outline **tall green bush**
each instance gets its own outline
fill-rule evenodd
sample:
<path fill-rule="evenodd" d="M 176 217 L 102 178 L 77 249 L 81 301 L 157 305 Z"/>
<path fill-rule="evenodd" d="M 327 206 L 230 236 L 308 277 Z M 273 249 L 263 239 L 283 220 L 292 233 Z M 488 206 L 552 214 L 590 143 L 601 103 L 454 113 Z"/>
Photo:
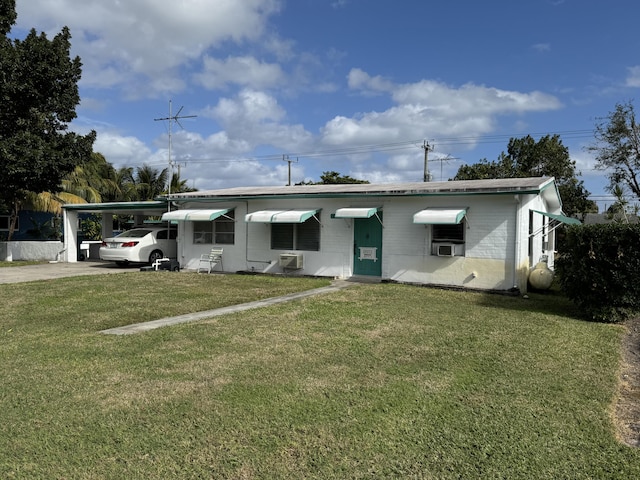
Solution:
<path fill-rule="evenodd" d="M 562 254 L 556 261 L 556 270 L 562 290 L 591 320 L 609 322 L 620 322 L 640 311 L 640 225 L 615 224 L 587 225 L 573 226 L 568 229 Z"/>

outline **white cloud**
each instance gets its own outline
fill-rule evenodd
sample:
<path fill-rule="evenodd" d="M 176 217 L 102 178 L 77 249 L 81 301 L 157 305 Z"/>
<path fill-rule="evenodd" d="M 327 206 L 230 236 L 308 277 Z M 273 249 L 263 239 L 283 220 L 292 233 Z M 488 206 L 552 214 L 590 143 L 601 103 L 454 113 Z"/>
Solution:
<path fill-rule="evenodd" d="M 353 69 L 348 76 L 349 87 L 365 94 L 373 92 L 387 93 L 396 105 L 382 112 L 373 111 L 352 117 L 338 116 L 327 122 L 322 130 L 322 141 L 329 145 L 378 143 L 444 136 L 458 136 L 473 137 L 491 132 L 494 128 L 497 116 L 554 110 L 561 107 L 559 100 L 554 96 L 539 92 L 524 93 L 470 84 L 454 87 L 436 81 L 426 80 L 409 84 L 395 84 L 380 77 L 373 77 L 358 69 Z"/>
<path fill-rule="evenodd" d="M 202 189 L 221 189 L 233 185 L 255 186 L 260 185 L 287 185 L 288 167 L 284 165 L 268 165 L 251 159 L 239 158 L 233 162 L 217 163 L 188 164 L 184 173 L 188 173 L 188 178 L 194 178 L 194 187 Z M 297 178 L 292 170 L 292 183 Z"/>
<path fill-rule="evenodd" d="M 357 170 L 347 173 L 354 178 L 366 180 L 373 184 L 405 182 L 410 181 L 420 181 L 422 178 L 416 178 L 415 175 L 407 176 L 405 172 L 392 172 L 378 167 L 378 168 L 363 170 Z"/>
<path fill-rule="evenodd" d="M 138 76 L 154 78 L 165 72 L 170 72 L 198 58 L 208 49 L 229 41 L 239 43 L 247 40 L 254 41 L 264 35 L 266 22 L 280 7 L 280 0 L 218 0 L 214 2 L 203 0 L 184 0 L 172 2 L 159 2 L 155 0 L 56 0 L 30 0 L 17 2 L 18 28 L 28 29 L 32 27 L 49 32 L 58 32 L 63 25 L 69 26 L 72 35 L 81 41 L 72 41 L 74 53 L 80 55 L 86 68 L 82 84 L 100 87 L 126 85 Z M 182 84 L 175 79 L 152 86 L 157 89 L 176 89 Z"/>
<path fill-rule="evenodd" d="M 551 50 L 551 45 L 548 43 L 537 43 L 532 46 L 533 49 L 541 53 L 543 52 L 547 52 Z"/>
<path fill-rule="evenodd" d="M 284 110 L 280 106 L 275 98 L 263 92 L 248 89 L 244 89 L 233 99 L 223 97 L 213 111 L 214 116 L 223 123 L 232 125 L 245 122 L 258 123 L 265 121 L 277 121 L 283 118 L 285 114 Z"/>
<path fill-rule="evenodd" d="M 389 92 L 393 90 L 394 86 L 392 82 L 380 76 L 372 77 L 362 70 L 357 68 L 352 68 L 348 75 L 348 87 L 355 90 L 359 90 L 363 93 L 376 93 Z"/>
<path fill-rule="evenodd" d="M 235 157 L 240 157 L 251 151 L 252 146 L 247 141 L 240 139 L 232 139 L 223 131 L 215 133 L 205 137 L 197 133 L 181 130 L 172 135 L 172 154 L 176 161 L 205 161 L 213 159 L 227 159 Z M 158 149 L 166 150 L 165 146 L 168 146 L 168 137 L 165 135 L 157 140 Z"/>
<path fill-rule="evenodd" d="M 218 60 L 207 55 L 203 62 L 204 64 L 202 72 L 194 76 L 197 82 L 208 89 L 219 89 L 224 88 L 229 84 L 237 84 L 256 89 L 261 89 L 273 87 L 283 82 L 284 76 L 283 72 L 278 64 L 271 64 L 259 61 L 253 57 L 246 56 L 240 57 L 229 57 L 225 60 Z"/>
<path fill-rule="evenodd" d="M 439 82 L 425 80 L 412 84 L 402 85 L 397 88 L 392 98 L 400 104 L 420 105 L 433 110 L 466 116 L 471 115 L 490 115 L 510 113 L 522 113 L 534 111 L 545 111 L 558 109 L 561 105 L 558 99 L 551 95 L 536 91 L 529 93 L 510 91 L 469 83 L 457 88 L 449 86 Z"/>
<path fill-rule="evenodd" d="M 221 98 L 216 106 L 208 110 L 207 114 L 215 119 L 225 130 L 231 138 L 245 139 L 254 146 L 267 145 L 287 151 L 299 151 L 306 145 L 313 141 L 313 136 L 300 125 L 290 125 L 286 123 L 286 113 L 273 96 L 255 90 L 245 89 L 233 98 Z"/>
<path fill-rule="evenodd" d="M 115 168 L 137 166 L 147 163 L 154 160 L 151 150 L 140 140 L 131 136 L 121 136 L 115 133 L 103 131 L 98 133 L 97 138 L 94 144 L 94 151 L 99 152 L 104 155 L 107 159 Z"/>
<path fill-rule="evenodd" d="M 629 74 L 626 80 L 626 86 L 636 88 L 640 87 L 640 66 L 628 67 Z"/>

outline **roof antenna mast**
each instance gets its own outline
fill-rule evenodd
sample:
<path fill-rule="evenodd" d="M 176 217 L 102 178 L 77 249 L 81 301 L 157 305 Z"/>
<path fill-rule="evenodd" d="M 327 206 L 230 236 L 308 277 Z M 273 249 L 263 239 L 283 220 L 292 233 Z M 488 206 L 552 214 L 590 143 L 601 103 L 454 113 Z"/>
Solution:
<path fill-rule="evenodd" d="M 169 100 L 169 117 L 157 118 L 153 121 L 169 121 L 168 135 L 169 139 L 168 156 L 168 161 L 170 173 L 168 189 L 168 199 L 170 200 L 171 190 L 171 186 L 173 179 L 173 173 L 174 163 L 172 160 L 172 127 L 174 122 L 178 124 L 182 128 L 183 128 L 179 121 L 180 119 L 189 118 L 196 118 L 196 115 L 188 115 L 180 116 L 181 111 L 185 107 L 181 107 L 175 115 L 173 115 L 172 110 L 172 102 L 173 101 Z M 170 210 L 170 201 L 168 202 Z"/>

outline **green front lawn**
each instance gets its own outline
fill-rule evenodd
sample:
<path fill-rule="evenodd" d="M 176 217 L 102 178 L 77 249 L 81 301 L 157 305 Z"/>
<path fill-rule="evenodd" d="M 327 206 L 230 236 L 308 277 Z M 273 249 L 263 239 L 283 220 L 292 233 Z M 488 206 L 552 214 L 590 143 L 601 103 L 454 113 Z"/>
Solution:
<path fill-rule="evenodd" d="M 0 268 L 7 267 L 17 267 L 31 265 L 35 265 L 43 263 L 45 263 L 41 261 L 0 261 Z"/>
<path fill-rule="evenodd" d="M 532 295 L 529 299 L 386 284 L 353 286 L 345 290 L 293 302 L 128 336 L 98 334 L 102 329 L 325 285 L 323 280 L 247 276 L 158 273 L 153 275 L 138 272 L 0 286 L 0 366 L 0 478 L 321 478 L 510 478 L 640 478 L 640 452 L 616 441 L 611 413 L 616 391 L 622 326 L 587 323 L 573 317 L 571 304 L 557 295 Z"/>

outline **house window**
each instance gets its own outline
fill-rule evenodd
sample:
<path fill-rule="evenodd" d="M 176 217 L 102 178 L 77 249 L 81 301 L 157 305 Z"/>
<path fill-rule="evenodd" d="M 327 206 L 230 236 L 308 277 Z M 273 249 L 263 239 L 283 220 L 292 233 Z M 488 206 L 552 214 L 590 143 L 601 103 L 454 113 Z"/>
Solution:
<path fill-rule="evenodd" d="M 432 224 L 432 254 L 440 256 L 464 256 L 465 230 L 465 220 L 457 224 Z"/>
<path fill-rule="evenodd" d="M 271 249 L 276 250 L 289 250 L 320 251 L 320 232 L 319 214 L 301 223 L 271 223 Z"/>
<path fill-rule="evenodd" d="M 0 231 L 8 231 L 10 226 L 10 216 L 6 215 L 0 215 Z M 19 229 L 19 219 L 16 219 L 16 231 L 20 230 Z"/>
<path fill-rule="evenodd" d="M 230 245 L 234 244 L 235 234 L 235 226 L 234 211 L 231 211 L 226 214 L 217 218 L 213 221 L 197 221 L 193 222 L 194 233 L 193 240 L 194 244 L 223 244 Z"/>

